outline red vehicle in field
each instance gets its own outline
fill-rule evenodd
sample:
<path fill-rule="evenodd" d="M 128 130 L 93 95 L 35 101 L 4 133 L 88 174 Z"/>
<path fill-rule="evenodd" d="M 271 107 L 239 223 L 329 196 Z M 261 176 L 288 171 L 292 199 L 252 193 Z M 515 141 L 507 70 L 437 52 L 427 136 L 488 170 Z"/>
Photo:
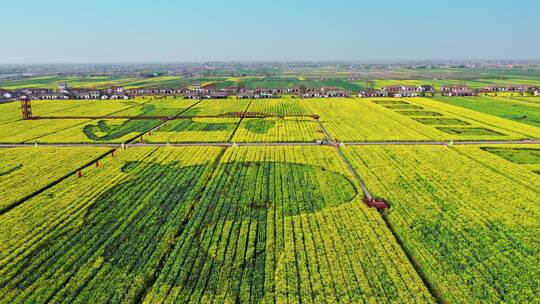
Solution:
<path fill-rule="evenodd" d="M 376 198 L 364 196 L 363 202 L 369 207 L 378 209 L 378 210 L 390 208 L 388 203 L 385 199 L 381 198 Z"/>

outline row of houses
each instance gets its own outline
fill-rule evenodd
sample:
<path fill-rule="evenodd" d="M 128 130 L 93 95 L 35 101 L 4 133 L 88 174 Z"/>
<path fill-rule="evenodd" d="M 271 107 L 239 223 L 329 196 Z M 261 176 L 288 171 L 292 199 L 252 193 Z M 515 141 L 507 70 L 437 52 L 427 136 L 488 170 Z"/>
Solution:
<path fill-rule="evenodd" d="M 10 90 L 0 90 L 0 99 L 8 99 L 27 98 L 39 100 L 84 99 L 127 99 L 139 96 L 180 96 L 189 99 L 225 99 L 231 97 L 235 97 L 239 99 L 249 99 L 276 98 L 283 94 L 297 95 L 306 98 L 350 97 L 348 93 L 341 89 L 333 87 L 326 87 L 318 89 L 296 88 L 249 88 L 233 87 L 217 88 L 211 85 L 203 86 L 197 83 L 188 88 L 184 87 L 180 88 L 139 88 L 125 89 L 121 87 L 113 87 L 103 90 L 83 88 L 71 89 L 65 83 L 61 83 L 56 90 L 51 89 L 29 88 Z"/>
<path fill-rule="evenodd" d="M 298 95 L 303 98 L 323 98 L 346 97 L 350 97 L 349 93 L 340 89 L 332 87 L 327 87 L 316 89 L 305 89 L 293 88 L 251 89 L 231 87 L 217 90 L 207 89 L 202 89 L 198 91 L 191 90 L 183 94 L 184 97 L 188 99 L 225 99 L 231 96 L 233 96 L 239 99 L 256 99 L 277 98 L 283 94 Z"/>
<path fill-rule="evenodd" d="M 540 88 L 529 85 L 492 85 L 482 88 L 474 90 L 465 85 L 442 85 L 440 92 L 442 96 L 475 96 L 480 93 L 507 92 L 519 92 L 523 93 L 528 92 L 534 92 L 534 95 L 540 96 Z M 424 95 L 426 93 L 435 93 L 436 91 L 434 87 L 430 85 L 415 86 L 397 85 L 384 87 L 382 89 L 376 90 L 372 89 L 363 91 L 357 95 L 360 97 L 415 97 Z"/>
<path fill-rule="evenodd" d="M 401 85 L 394 85 L 392 86 L 384 87 L 378 90 L 367 90 L 363 91 L 358 94 L 359 97 L 416 97 L 424 93 L 435 93 L 435 88 L 430 85 L 413 86 Z"/>
<path fill-rule="evenodd" d="M 523 93 L 528 92 L 534 92 L 538 93 L 539 92 L 539 88 L 531 85 L 519 84 L 496 84 L 494 85 L 490 85 L 482 88 L 477 91 L 480 93 L 505 92 L 519 92 Z"/>
<path fill-rule="evenodd" d="M 253 99 L 276 98 L 284 94 L 296 95 L 305 98 L 325 98 L 350 97 L 350 93 L 342 89 L 333 87 L 314 88 L 259 88 L 255 89 L 235 87 L 217 88 L 213 86 L 203 86 L 199 84 L 194 84 L 189 88 L 139 88 L 125 89 L 121 87 L 113 87 L 102 90 L 80 88 L 70 89 L 65 83 L 61 83 L 57 90 L 38 88 L 26 88 L 11 90 L 0 89 L 0 100 L 12 100 L 25 97 L 30 99 L 47 100 L 70 99 L 127 99 L 139 96 L 179 96 L 189 99 L 226 99 L 233 96 L 239 99 Z M 474 96 L 480 93 L 507 92 L 534 92 L 535 95 L 540 96 L 540 89 L 529 85 L 491 85 L 480 89 L 474 90 L 465 85 L 442 85 L 440 92 L 444 96 Z M 414 97 L 421 96 L 427 93 L 436 93 L 435 87 L 428 85 L 414 86 L 400 85 L 395 85 L 377 89 L 365 90 L 358 94 L 359 97 Z"/>
<path fill-rule="evenodd" d="M 511 92 L 509 93 L 524 93 L 529 92 L 539 97 L 540 93 L 540 88 L 530 85 L 503 84 L 496 84 L 473 90 L 468 87 L 469 86 L 461 85 L 442 86 L 441 91 L 443 95 L 452 96 L 473 96 L 482 93 Z"/>
<path fill-rule="evenodd" d="M 23 98 L 28 98 L 36 100 L 51 100 L 74 99 L 129 99 L 130 97 L 124 90 L 123 88 L 117 87 L 113 87 L 105 90 L 83 89 L 69 89 L 65 87 L 59 86 L 58 90 L 39 88 L 24 88 L 12 90 L 6 90 L 0 89 L 0 99 L 9 100 Z"/>
<path fill-rule="evenodd" d="M 442 86 L 441 87 L 441 94 L 444 96 L 450 96 L 450 97 L 454 96 L 458 97 L 459 96 L 473 96 L 477 95 L 477 92 L 465 85 L 444 85 Z"/>
<path fill-rule="evenodd" d="M 305 98 L 343 98 L 350 97 L 350 94 L 346 91 L 338 88 L 332 87 L 323 87 L 325 88 L 315 89 L 307 89 L 303 92 L 302 93 L 302 97 Z"/>

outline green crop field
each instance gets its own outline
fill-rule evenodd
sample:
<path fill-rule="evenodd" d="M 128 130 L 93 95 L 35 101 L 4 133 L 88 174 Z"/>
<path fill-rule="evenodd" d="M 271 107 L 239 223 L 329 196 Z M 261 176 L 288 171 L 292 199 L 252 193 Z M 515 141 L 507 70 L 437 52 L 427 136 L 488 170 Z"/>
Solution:
<path fill-rule="evenodd" d="M 121 100 L 94 100 L 32 101 L 32 111 L 42 119 L 22 120 L 19 102 L 0 104 L 0 303 L 517 303 L 540 303 L 540 206 L 540 126 L 536 124 L 538 104 L 534 97 L 409 98 L 259 99 L 192 100 L 170 97 Z M 200 82 L 227 85 L 242 81 L 247 87 L 331 83 L 363 87 L 362 83 L 346 82 L 347 73 L 337 80 L 317 80 L 316 75 L 301 77 L 294 74 L 240 78 L 206 77 Z M 114 79 L 122 85 L 149 86 L 164 82 L 177 83 L 185 80 L 163 76 L 145 79 Z M 112 79 L 69 79 L 81 85 L 106 86 Z M 370 196 L 385 199 L 390 208 L 378 210 L 367 205 Z M 33 78 L 34 86 L 53 86 L 58 77 Z M 0 85 L 18 85 L 27 80 L 0 80 Z M 248 118 L 237 113 L 252 113 Z"/>
<path fill-rule="evenodd" d="M 500 117 L 540 127 L 540 98 L 536 97 L 519 97 L 513 98 L 503 97 L 499 97 L 451 98 L 445 98 L 439 97 L 437 100 L 453 105 L 462 107 Z"/>

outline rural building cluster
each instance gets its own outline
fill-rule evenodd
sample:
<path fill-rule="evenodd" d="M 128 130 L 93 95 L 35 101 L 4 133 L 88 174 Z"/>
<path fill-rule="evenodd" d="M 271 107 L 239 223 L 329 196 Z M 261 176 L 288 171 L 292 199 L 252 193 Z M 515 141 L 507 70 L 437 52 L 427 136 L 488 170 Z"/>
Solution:
<path fill-rule="evenodd" d="M 481 93 L 495 93 L 499 92 L 522 93 L 530 93 L 539 96 L 540 94 L 540 88 L 529 85 L 500 84 L 502 85 L 491 85 L 477 89 L 473 89 L 466 85 L 442 85 L 439 92 L 442 96 L 475 96 Z M 431 85 L 410 86 L 404 85 L 396 85 L 385 87 L 379 90 L 373 89 L 363 91 L 358 94 L 359 97 L 414 97 L 423 96 L 426 94 L 433 94 L 437 93 L 435 87 Z"/>
<path fill-rule="evenodd" d="M 20 88 L 13 90 L 0 90 L 0 99 L 7 100 L 11 100 L 25 98 L 36 100 L 98 99 L 106 100 L 111 99 L 127 99 L 140 96 L 179 96 L 188 99 L 226 99 L 230 97 L 234 97 L 238 99 L 254 99 L 277 98 L 285 94 L 299 96 L 303 98 L 320 98 L 343 97 L 350 97 L 349 93 L 342 89 L 333 87 L 313 88 L 252 88 L 230 87 L 220 88 L 210 85 L 204 86 L 200 84 L 196 83 L 189 87 L 175 88 L 134 88 L 126 89 L 122 87 L 113 87 L 102 90 L 87 88 L 71 88 L 65 83 L 61 83 L 56 90 L 44 88 Z"/>
<path fill-rule="evenodd" d="M 97 99 L 106 100 L 128 99 L 141 96 L 170 96 L 183 97 L 187 99 L 226 99 L 231 97 L 239 99 L 254 99 L 277 98 L 283 95 L 291 95 L 303 98 L 344 98 L 351 97 L 351 93 L 340 88 L 333 87 L 311 88 L 302 87 L 292 88 L 252 88 L 232 87 L 218 88 L 213 85 L 203 85 L 196 83 L 189 87 L 173 88 L 125 88 L 117 86 L 99 90 L 92 88 L 70 88 L 67 83 L 60 83 L 57 89 L 43 88 L 19 88 L 12 90 L 0 89 L 0 100 L 5 101 L 20 99 L 47 100 L 55 100 L 82 99 L 93 100 Z M 503 84 L 499 85 L 491 85 L 478 89 L 472 89 L 466 85 L 442 85 L 439 91 L 432 85 L 411 86 L 407 85 L 396 85 L 375 89 L 364 90 L 357 95 L 360 97 L 420 97 L 428 94 L 432 95 L 439 94 L 445 96 L 475 96 L 480 93 L 495 93 L 499 92 L 522 93 L 530 93 L 540 97 L 540 88 L 529 85 L 522 85 Z"/>

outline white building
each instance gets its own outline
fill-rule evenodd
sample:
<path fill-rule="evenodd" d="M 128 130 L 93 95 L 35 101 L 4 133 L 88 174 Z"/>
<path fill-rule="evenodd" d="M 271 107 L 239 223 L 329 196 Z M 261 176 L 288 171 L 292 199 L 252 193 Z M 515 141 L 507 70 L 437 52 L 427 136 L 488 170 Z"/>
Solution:
<path fill-rule="evenodd" d="M 202 92 L 202 87 L 200 83 L 194 83 L 192 87 L 193 87 L 192 90 L 193 92 L 197 92 L 198 93 Z"/>
<path fill-rule="evenodd" d="M 417 97 L 418 95 L 416 91 L 399 91 L 394 93 L 394 97 L 400 98 L 405 97 Z"/>

